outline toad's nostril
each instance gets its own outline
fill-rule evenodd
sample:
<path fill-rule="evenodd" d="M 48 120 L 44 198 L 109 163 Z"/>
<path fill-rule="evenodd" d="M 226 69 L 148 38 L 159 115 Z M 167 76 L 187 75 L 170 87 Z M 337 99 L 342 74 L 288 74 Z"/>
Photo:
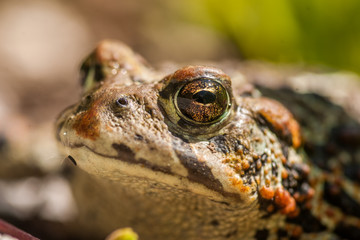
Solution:
<path fill-rule="evenodd" d="M 116 100 L 117 105 L 121 107 L 124 107 L 128 105 L 128 100 L 124 97 L 120 97 L 120 98 Z"/>

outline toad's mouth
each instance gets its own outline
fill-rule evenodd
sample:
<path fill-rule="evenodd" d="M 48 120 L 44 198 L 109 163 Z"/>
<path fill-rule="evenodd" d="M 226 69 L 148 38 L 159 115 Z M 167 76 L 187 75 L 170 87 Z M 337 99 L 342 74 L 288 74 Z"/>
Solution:
<path fill-rule="evenodd" d="M 129 178 L 145 182 L 158 182 L 153 186 L 162 185 L 166 185 L 172 188 L 179 189 L 192 192 L 200 195 L 205 196 L 214 201 L 226 202 L 229 204 L 234 201 L 238 203 L 241 202 L 253 202 L 254 198 L 248 198 L 223 187 L 214 187 L 202 181 L 198 181 L 191 175 L 184 176 L 172 171 L 171 167 L 158 166 L 151 163 L 145 159 L 137 158 L 127 146 L 123 145 L 112 146 L 124 154 L 113 156 L 99 153 L 84 144 L 77 144 L 79 145 L 68 146 L 63 146 L 68 154 L 67 159 L 73 163 L 74 167 L 78 167 L 91 175 L 95 176 L 102 179 L 118 182 L 127 182 Z"/>
<path fill-rule="evenodd" d="M 71 149 L 84 148 L 88 150 L 94 154 L 105 159 L 112 159 L 127 163 L 133 165 L 139 165 L 142 167 L 150 169 L 154 171 L 160 172 L 166 174 L 173 174 L 170 168 L 171 167 L 159 166 L 155 165 L 145 159 L 141 158 L 136 158 L 134 153 L 130 148 L 123 144 L 114 144 L 112 145 L 115 150 L 119 153 L 117 156 L 113 156 L 101 153 L 96 151 L 88 146 L 84 144 L 69 145 L 69 144 L 65 146 Z M 74 163 L 75 166 L 77 166 L 77 162 L 71 154 L 68 157 L 70 161 Z"/>
<path fill-rule="evenodd" d="M 169 169 L 163 169 L 152 165 L 144 160 L 138 159 L 134 162 L 130 162 L 124 158 L 117 156 L 108 156 L 94 151 L 86 145 L 78 146 L 67 147 L 67 151 L 69 154 L 67 158 L 69 160 L 73 163 L 74 167 L 78 167 L 86 172 L 103 180 L 108 180 L 117 182 L 121 185 L 121 182 L 128 182 L 127 178 L 139 179 L 135 181 L 152 182 L 157 182 L 161 185 L 165 184 L 169 187 L 180 189 L 204 196 L 214 201 L 225 202 L 229 205 L 231 201 L 241 202 L 243 201 L 242 197 L 237 194 L 224 191 L 225 190 L 219 191 L 219 189 L 212 189 L 200 183 L 192 181 L 188 176 L 181 176 L 173 172 Z M 156 188 L 157 184 L 151 186 Z M 230 201 L 229 197 L 234 200 Z"/>

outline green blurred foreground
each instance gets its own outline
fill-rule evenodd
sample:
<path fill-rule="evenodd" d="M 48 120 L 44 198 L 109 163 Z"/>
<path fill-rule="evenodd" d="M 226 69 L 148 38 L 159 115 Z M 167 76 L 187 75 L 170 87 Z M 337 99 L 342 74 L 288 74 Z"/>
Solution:
<path fill-rule="evenodd" d="M 257 59 L 265 59 L 277 61 L 304 62 L 310 64 L 323 64 L 337 68 L 353 70 L 360 73 L 360 1 L 356 0 L 335 1 L 323 0 L 226 0 L 221 1 L 215 0 L 187 0 L 186 5 L 186 11 L 196 21 L 214 27 L 235 42 L 244 58 Z"/>
<path fill-rule="evenodd" d="M 130 228 L 124 228 L 116 230 L 109 235 L 105 240 L 138 240 L 139 238 L 137 234 Z"/>

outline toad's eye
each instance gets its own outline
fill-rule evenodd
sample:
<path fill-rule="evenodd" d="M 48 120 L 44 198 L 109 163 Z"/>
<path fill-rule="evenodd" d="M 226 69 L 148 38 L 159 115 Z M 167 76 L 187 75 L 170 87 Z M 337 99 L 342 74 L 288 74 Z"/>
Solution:
<path fill-rule="evenodd" d="M 217 134 L 220 129 L 227 126 L 236 106 L 233 98 L 231 86 L 231 78 L 219 69 L 203 66 L 188 66 L 178 70 L 172 74 L 165 77 L 157 87 L 160 87 L 159 96 L 159 105 L 165 117 L 164 119 L 171 132 L 190 141 L 208 139 Z"/>
<path fill-rule="evenodd" d="M 100 64 L 96 62 L 95 57 L 94 55 L 90 55 L 83 63 L 80 69 L 81 79 L 81 84 L 83 88 L 84 92 L 85 92 L 93 87 L 99 82 L 104 79 L 104 75 L 102 71 L 101 66 Z"/>
<path fill-rule="evenodd" d="M 227 91 L 223 85 L 219 82 L 214 79 L 204 78 L 200 78 L 188 82 L 178 90 L 174 97 L 174 104 L 179 116 L 184 120 L 192 123 L 199 124 L 206 124 L 214 122 L 222 119 L 228 112 L 231 105 L 231 100 L 229 95 Z"/>

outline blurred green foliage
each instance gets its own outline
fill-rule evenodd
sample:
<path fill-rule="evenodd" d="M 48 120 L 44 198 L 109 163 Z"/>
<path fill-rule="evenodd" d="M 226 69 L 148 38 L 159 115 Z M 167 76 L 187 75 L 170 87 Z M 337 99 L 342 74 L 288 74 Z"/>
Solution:
<path fill-rule="evenodd" d="M 248 59 L 266 59 L 275 61 L 300 62 L 311 64 L 323 64 L 337 68 L 353 70 L 360 72 L 360 0 L 347 0 L 343 1 L 335 0 L 331 1 L 327 0 L 210 0 L 187 0 L 186 5 L 186 11 L 194 20 L 215 28 L 235 42 L 242 56 Z"/>

